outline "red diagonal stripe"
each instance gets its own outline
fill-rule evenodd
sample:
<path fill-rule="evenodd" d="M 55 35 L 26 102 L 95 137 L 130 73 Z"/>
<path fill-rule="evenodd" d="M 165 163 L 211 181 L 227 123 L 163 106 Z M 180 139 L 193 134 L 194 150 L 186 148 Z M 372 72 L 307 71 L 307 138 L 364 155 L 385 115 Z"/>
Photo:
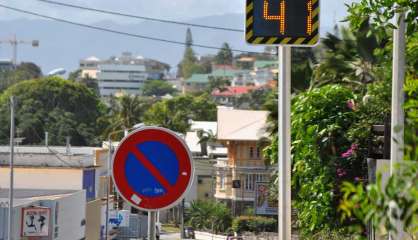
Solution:
<path fill-rule="evenodd" d="M 143 164 L 143 165 L 159 182 L 166 190 L 168 192 L 170 191 L 171 187 L 170 183 L 169 183 L 156 167 L 152 164 L 152 162 L 148 160 L 146 156 L 135 147 L 131 148 L 131 153 L 133 153 L 136 159 Z"/>

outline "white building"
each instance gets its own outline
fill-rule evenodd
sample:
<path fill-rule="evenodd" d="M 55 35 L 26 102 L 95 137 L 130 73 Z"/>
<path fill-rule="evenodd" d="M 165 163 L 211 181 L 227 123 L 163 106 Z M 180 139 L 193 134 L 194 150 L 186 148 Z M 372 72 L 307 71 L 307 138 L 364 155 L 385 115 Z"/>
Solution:
<path fill-rule="evenodd" d="M 92 56 L 80 61 L 79 67 L 81 72 L 79 78 L 89 78 L 97 80 L 99 91 L 101 96 L 108 96 L 120 94 L 140 95 L 142 92 L 142 86 L 146 80 L 166 80 L 169 74 L 170 66 L 167 64 L 153 59 L 145 58 L 141 56 L 134 56 L 129 52 L 125 52 L 119 57 L 114 57 L 104 60 L 100 60 L 99 58 Z"/>
<path fill-rule="evenodd" d="M 35 239 L 35 235 L 42 235 L 42 237 L 36 237 L 36 239 L 43 240 L 52 239 L 63 240 L 86 239 L 86 217 L 85 192 L 82 190 L 50 190 L 20 189 L 14 191 L 12 239 Z M 9 192 L 8 189 L 0 189 L 0 240 L 6 240 L 8 232 L 8 211 L 9 201 L 8 196 Z M 38 211 L 42 210 L 45 214 L 42 215 L 42 222 L 39 217 L 41 214 L 38 215 L 26 213 L 29 211 Z"/>

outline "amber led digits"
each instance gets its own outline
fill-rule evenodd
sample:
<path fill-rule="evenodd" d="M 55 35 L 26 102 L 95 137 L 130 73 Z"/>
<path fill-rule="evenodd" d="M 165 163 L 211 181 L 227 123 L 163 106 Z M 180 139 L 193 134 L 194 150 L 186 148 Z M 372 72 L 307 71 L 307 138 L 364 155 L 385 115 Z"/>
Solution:
<path fill-rule="evenodd" d="M 280 4 L 280 8 L 279 15 L 270 15 L 269 12 L 269 2 L 268 0 L 264 0 L 263 11 L 263 17 L 265 20 L 272 21 L 280 21 L 279 33 L 283 34 L 285 33 L 285 13 L 286 5 L 285 0 L 281 1 Z"/>

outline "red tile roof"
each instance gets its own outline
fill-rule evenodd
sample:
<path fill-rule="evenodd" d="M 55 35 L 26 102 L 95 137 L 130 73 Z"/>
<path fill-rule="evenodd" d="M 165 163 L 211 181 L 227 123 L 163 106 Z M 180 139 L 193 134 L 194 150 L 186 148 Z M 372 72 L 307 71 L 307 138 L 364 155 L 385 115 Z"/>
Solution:
<path fill-rule="evenodd" d="M 235 96 L 244 94 L 248 93 L 253 90 L 258 88 L 259 87 L 251 86 L 233 86 L 235 87 L 229 86 L 231 87 L 227 87 L 224 91 L 217 89 L 212 92 L 212 96 L 225 96 L 223 97 Z"/>

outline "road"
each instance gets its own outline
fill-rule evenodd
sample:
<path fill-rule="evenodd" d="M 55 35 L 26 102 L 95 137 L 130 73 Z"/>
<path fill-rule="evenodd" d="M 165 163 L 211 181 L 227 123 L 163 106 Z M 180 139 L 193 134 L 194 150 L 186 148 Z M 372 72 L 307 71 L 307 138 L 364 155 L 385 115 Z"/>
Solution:
<path fill-rule="evenodd" d="M 160 238 L 162 240 L 179 240 L 180 238 L 180 233 L 161 233 Z"/>

